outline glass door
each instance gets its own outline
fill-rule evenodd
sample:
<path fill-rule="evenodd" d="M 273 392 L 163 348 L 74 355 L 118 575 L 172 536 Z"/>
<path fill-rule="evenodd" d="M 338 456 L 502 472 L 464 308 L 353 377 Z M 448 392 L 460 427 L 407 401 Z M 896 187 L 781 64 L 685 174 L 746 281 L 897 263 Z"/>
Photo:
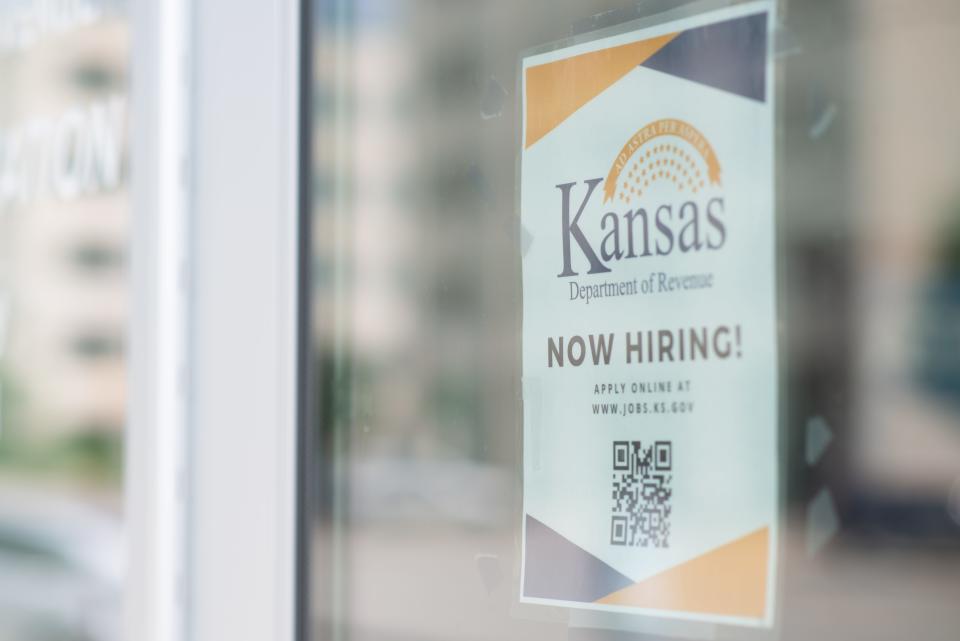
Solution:
<path fill-rule="evenodd" d="M 447 2 L 312 1 L 309 86 L 310 266 L 302 284 L 309 300 L 308 413 L 303 426 L 301 602 L 304 638 L 403 640 L 722 638 L 953 640 L 960 628 L 960 336 L 960 130 L 954 64 L 960 57 L 960 7 L 940 0 L 917 6 L 885 1 L 631 2 L 611 0 Z"/>

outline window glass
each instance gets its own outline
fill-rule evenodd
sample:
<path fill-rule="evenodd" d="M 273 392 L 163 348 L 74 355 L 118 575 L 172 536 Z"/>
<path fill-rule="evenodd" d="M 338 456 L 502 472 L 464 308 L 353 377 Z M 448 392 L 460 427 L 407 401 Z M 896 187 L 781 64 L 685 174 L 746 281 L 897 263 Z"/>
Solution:
<path fill-rule="evenodd" d="M 777 462 L 783 483 L 774 623 L 770 631 L 734 625 L 685 625 L 645 615 L 588 616 L 569 608 L 520 604 L 523 424 L 521 255 L 530 240 L 520 222 L 518 162 L 523 122 L 519 70 L 525 52 L 569 38 L 589 40 L 594 32 L 700 13 L 736 3 L 632 2 L 594 0 L 313 2 L 312 159 L 312 411 L 308 428 L 306 617 L 311 638 L 404 639 L 727 638 L 955 640 L 960 621 L 960 345 L 960 97 L 952 68 L 960 57 L 960 5 L 944 0 L 909 5 L 893 0 L 783 0 L 777 4 L 769 61 L 773 71 L 776 264 L 757 267 L 777 272 L 778 397 L 782 451 Z"/>
<path fill-rule="evenodd" d="M 122 459 L 125 414 L 126 262 L 128 209 L 126 127 L 129 31 L 124 5 L 113 0 L 9 1 L 0 6 L 0 227 L 0 638 L 21 640 L 84 639 L 103 641 L 120 639 Z"/>

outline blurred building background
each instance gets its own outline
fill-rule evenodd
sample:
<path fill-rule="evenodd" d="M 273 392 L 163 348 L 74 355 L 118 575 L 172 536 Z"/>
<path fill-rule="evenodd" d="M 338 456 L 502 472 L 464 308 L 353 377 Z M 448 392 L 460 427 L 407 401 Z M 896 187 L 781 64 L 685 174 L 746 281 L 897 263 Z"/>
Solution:
<path fill-rule="evenodd" d="M 606 0 L 314 0 L 313 117 L 312 357 L 316 363 L 315 431 L 310 461 L 313 586 L 308 606 L 318 635 L 360 639 L 576 639 L 576 620 L 550 615 L 537 619 L 515 610 L 520 453 L 520 255 L 528 242 L 516 209 L 520 111 L 517 76 L 519 59 L 528 48 L 626 22 L 690 2 Z M 788 528 L 783 570 L 783 638 L 956 640 L 960 621 L 960 346 L 960 123 L 960 91 L 952 70 L 960 56 L 960 5 L 950 0 L 783 0 L 773 56 L 778 80 L 778 217 L 781 239 Z M 126 339 L 128 315 L 129 144 L 139 133 L 127 130 L 131 36 L 122 0 L 11 0 L 0 4 L 0 640 L 118 640 L 123 583 L 121 481 L 127 400 Z"/>

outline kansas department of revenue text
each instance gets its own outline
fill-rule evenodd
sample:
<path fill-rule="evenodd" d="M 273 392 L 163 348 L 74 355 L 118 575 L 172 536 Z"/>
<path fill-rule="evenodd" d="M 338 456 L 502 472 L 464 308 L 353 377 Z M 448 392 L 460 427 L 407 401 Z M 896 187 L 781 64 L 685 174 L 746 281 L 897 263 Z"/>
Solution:
<path fill-rule="evenodd" d="M 582 284 L 574 279 L 569 282 L 569 301 L 579 300 L 587 304 L 596 299 L 626 296 L 634 296 L 640 294 L 666 293 L 683 290 L 710 289 L 714 284 L 714 273 L 680 275 L 676 276 L 662 272 L 653 272 L 645 279 L 612 280 L 590 284 Z"/>

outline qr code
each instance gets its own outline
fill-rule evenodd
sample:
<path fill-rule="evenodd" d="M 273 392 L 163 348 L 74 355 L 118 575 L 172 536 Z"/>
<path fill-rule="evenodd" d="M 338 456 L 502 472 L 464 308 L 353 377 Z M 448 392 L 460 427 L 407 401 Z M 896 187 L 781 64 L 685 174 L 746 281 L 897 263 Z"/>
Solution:
<path fill-rule="evenodd" d="M 672 506 L 672 441 L 657 441 L 644 447 L 641 441 L 614 441 L 613 446 L 613 476 L 612 493 L 613 505 L 611 521 L 611 545 L 665 548 L 669 547 Z"/>

